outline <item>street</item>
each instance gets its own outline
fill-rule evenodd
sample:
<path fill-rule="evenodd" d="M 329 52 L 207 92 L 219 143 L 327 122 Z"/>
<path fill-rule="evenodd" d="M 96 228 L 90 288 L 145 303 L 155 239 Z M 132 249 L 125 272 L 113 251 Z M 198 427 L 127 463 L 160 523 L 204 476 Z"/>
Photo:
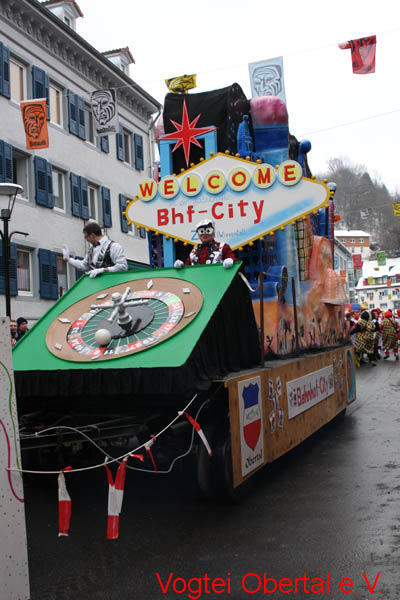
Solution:
<path fill-rule="evenodd" d="M 398 598 L 400 594 L 400 366 L 391 359 L 379 362 L 375 369 L 363 364 L 357 374 L 357 399 L 348 409 L 345 419 L 331 424 L 282 459 L 258 473 L 253 490 L 245 501 L 238 505 L 204 502 L 197 496 L 194 483 L 182 464 L 172 476 L 144 476 L 128 471 L 120 523 L 120 538 L 115 541 L 106 541 L 108 487 L 105 472 L 90 471 L 66 480 L 72 500 L 72 518 L 69 538 L 58 538 L 57 477 L 43 485 L 25 484 L 25 494 L 31 590 L 31 600 L 156 600 L 163 598 L 229 598 L 236 600 L 249 597 L 310 598 L 310 593 L 333 598 Z"/>

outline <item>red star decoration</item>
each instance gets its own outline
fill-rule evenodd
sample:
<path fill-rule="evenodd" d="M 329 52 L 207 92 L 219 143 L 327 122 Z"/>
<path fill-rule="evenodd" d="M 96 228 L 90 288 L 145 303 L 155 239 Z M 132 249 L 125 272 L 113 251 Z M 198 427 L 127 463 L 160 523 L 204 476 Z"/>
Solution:
<path fill-rule="evenodd" d="M 182 123 L 180 124 L 170 119 L 171 123 L 175 126 L 176 131 L 162 136 L 161 139 L 165 140 L 166 139 L 177 140 L 177 142 L 171 152 L 173 152 L 182 145 L 184 150 L 185 158 L 187 166 L 189 165 L 190 144 L 194 144 L 202 148 L 202 144 L 196 139 L 199 136 L 209 132 L 215 130 L 215 127 L 200 127 L 196 128 L 196 125 L 201 115 L 201 113 L 196 116 L 190 123 L 186 105 L 186 101 L 184 98 L 182 117 Z"/>

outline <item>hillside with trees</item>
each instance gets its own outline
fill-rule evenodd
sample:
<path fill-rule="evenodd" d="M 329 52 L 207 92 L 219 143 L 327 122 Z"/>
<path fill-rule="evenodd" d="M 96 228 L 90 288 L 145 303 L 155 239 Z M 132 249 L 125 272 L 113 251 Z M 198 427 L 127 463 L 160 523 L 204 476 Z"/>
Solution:
<path fill-rule="evenodd" d="M 386 251 L 388 257 L 400 256 L 400 217 L 394 217 L 392 203 L 400 201 L 400 194 L 391 194 L 383 183 L 371 177 L 364 166 L 351 163 L 348 159 L 338 158 L 333 158 L 328 161 L 328 172 L 316 174 L 317 179 L 327 179 L 336 183 L 337 187 L 335 197 L 335 213 L 341 215 L 341 221 L 337 224 L 337 228 L 351 230 L 362 230 L 371 234 L 372 248 Z"/>

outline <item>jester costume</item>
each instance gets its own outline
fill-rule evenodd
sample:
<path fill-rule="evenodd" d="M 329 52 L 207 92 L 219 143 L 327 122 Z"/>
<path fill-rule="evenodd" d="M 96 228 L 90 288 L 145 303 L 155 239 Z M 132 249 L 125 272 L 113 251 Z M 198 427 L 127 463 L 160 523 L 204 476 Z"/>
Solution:
<path fill-rule="evenodd" d="M 385 354 L 384 358 L 387 359 L 388 358 L 392 349 L 396 360 L 398 360 L 398 331 L 396 322 L 392 315 L 390 311 L 385 312 L 385 317 L 382 324 L 382 338 L 383 346 Z"/>
<path fill-rule="evenodd" d="M 369 314 L 367 311 L 363 311 L 357 325 L 357 334 L 355 339 L 354 346 L 357 358 L 357 364 L 359 364 L 363 353 L 367 354 L 371 365 L 376 367 L 376 363 L 374 360 L 374 335 L 376 328 L 375 322 L 369 320 Z"/>

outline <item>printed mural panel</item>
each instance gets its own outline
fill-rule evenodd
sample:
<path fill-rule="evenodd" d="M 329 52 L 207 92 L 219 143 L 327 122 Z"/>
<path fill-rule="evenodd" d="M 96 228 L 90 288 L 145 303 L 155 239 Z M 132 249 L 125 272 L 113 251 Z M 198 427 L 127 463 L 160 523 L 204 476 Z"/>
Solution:
<path fill-rule="evenodd" d="M 9 318 L 0 317 L 0 504 L 1 508 L 0 531 L 1 548 L 0 567 L 1 600 L 26 600 L 30 597 L 29 584 L 25 518 L 22 477 L 19 473 L 6 471 L 8 467 L 15 468 L 20 467 L 21 463 L 16 405 L 12 364 Z"/>

